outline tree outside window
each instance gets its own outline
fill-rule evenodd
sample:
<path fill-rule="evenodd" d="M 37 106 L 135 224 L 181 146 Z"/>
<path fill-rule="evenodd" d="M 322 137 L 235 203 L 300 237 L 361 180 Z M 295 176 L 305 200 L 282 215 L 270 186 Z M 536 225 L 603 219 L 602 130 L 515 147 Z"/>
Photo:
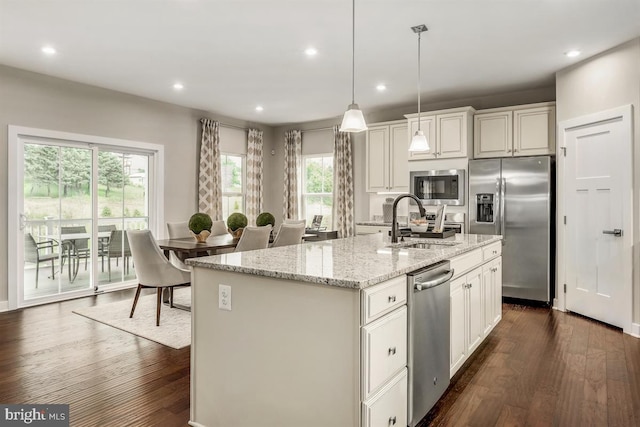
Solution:
<path fill-rule="evenodd" d="M 306 221 L 307 225 L 311 225 L 314 215 L 323 215 L 322 226 L 324 227 L 331 228 L 332 222 L 333 198 L 333 153 L 327 154 L 311 155 L 303 157 L 302 209 L 303 216 Z"/>
<path fill-rule="evenodd" d="M 245 192 L 244 182 L 245 170 L 245 157 L 241 155 L 221 154 L 221 161 L 222 189 L 223 215 L 225 221 L 231 213 L 238 212 L 244 213 L 245 207 L 244 208 Z"/>

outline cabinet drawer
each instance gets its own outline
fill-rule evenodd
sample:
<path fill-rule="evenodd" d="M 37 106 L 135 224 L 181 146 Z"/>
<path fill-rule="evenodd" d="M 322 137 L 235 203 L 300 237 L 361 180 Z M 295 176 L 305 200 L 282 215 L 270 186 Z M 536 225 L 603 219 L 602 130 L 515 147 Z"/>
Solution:
<path fill-rule="evenodd" d="M 364 427 L 374 427 L 407 426 L 407 368 L 395 377 L 378 393 L 362 405 L 362 418 Z"/>
<path fill-rule="evenodd" d="M 501 255 L 502 243 L 501 241 L 490 244 L 482 249 L 483 253 L 483 262 Z"/>
<path fill-rule="evenodd" d="M 407 360 L 407 308 L 404 306 L 395 311 L 362 328 L 362 369 L 363 401 L 406 366 Z"/>
<path fill-rule="evenodd" d="M 472 251 L 453 258 L 450 260 L 451 266 L 454 270 L 454 278 L 474 268 L 479 265 L 483 262 L 483 257 L 482 248 L 479 248 Z"/>
<path fill-rule="evenodd" d="M 362 325 L 366 324 L 406 303 L 406 291 L 407 287 L 406 276 L 403 275 L 374 286 L 367 288 L 362 291 Z"/>

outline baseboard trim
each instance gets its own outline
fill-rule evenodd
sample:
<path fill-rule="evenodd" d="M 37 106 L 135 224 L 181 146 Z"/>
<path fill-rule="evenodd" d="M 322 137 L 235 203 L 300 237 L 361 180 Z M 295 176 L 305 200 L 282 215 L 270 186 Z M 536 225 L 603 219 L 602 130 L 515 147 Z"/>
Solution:
<path fill-rule="evenodd" d="M 205 427 L 205 426 L 199 423 L 193 421 L 189 421 L 188 424 L 193 427 Z"/>
<path fill-rule="evenodd" d="M 633 336 L 637 338 L 640 338 L 640 323 L 632 323 L 631 328 L 629 335 Z"/>
<path fill-rule="evenodd" d="M 9 310 L 9 305 L 8 301 L 0 301 L 0 312 L 4 312 Z"/>

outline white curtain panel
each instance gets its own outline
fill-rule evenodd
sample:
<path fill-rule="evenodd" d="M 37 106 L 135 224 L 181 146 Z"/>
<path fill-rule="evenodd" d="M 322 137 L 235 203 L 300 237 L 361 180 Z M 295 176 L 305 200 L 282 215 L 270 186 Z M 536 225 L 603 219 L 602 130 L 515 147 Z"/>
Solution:
<path fill-rule="evenodd" d="M 221 167 L 219 126 L 218 122 L 208 119 L 201 119 L 202 127 L 202 133 L 200 153 L 199 174 L 199 211 L 210 215 L 213 220 L 222 220 L 222 190 Z"/>
<path fill-rule="evenodd" d="M 354 188 L 352 147 L 350 133 L 344 132 L 340 132 L 338 126 L 334 126 L 334 176 L 333 199 L 333 224 L 334 230 L 338 231 L 340 237 L 347 237 L 355 235 L 354 206 Z"/>
<path fill-rule="evenodd" d="M 298 189 L 299 172 L 301 165 L 301 155 L 302 133 L 298 130 L 285 131 L 284 169 L 284 188 L 283 211 L 283 219 L 298 219 L 299 206 Z"/>
<path fill-rule="evenodd" d="M 247 210 L 246 214 L 250 225 L 255 225 L 256 218 L 262 210 L 263 200 L 263 132 L 255 129 L 249 129 L 248 135 L 247 168 L 246 202 Z"/>

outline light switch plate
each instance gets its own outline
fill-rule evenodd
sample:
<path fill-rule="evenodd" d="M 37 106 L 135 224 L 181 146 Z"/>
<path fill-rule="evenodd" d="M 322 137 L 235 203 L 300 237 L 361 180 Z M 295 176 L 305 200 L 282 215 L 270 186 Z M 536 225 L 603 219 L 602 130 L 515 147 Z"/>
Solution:
<path fill-rule="evenodd" d="M 219 309 L 224 310 L 231 311 L 231 287 L 227 285 L 219 284 Z"/>

